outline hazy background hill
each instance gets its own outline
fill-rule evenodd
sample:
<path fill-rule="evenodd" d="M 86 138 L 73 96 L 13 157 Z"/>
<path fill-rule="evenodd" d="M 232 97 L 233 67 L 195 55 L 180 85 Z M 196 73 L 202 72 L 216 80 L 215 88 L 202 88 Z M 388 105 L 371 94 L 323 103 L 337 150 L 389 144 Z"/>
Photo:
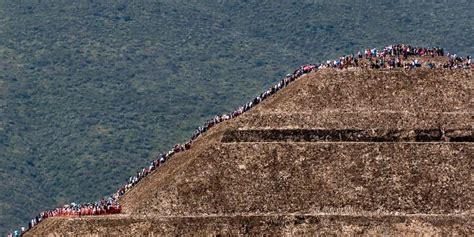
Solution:
<path fill-rule="evenodd" d="M 157 152 L 166 150 L 175 143 L 184 141 L 196 127 L 215 114 L 229 111 L 253 97 L 265 88 L 301 64 L 325 60 L 366 48 L 401 42 L 430 46 L 443 46 L 449 51 L 465 55 L 474 53 L 472 18 L 473 1 L 348 1 L 307 0 L 303 1 L 183 1 L 154 1 L 150 0 L 116 1 L 79 0 L 73 1 L 4 0 L 0 4 L 0 233 L 24 223 L 40 211 L 70 202 L 93 201 L 116 190 L 127 178 L 150 161 Z"/>

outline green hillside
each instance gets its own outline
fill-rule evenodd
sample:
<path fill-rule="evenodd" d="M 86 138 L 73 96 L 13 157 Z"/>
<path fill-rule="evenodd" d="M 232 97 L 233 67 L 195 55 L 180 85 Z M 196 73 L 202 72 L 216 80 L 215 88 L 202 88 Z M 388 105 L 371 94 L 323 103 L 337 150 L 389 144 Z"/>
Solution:
<path fill-rule="evenodd" d="M 0 233 L 22 224 L 42 210 L 66 203 L 92 201 L 116 190 L 126 179 L 153 159 L 153 155 L 189 137 L 196 127 L 215 114 L 227 112 L 250 99 L 301 64 L 331 59 L 369 47 L 378 47 L 393 43 L 408 43 L 419 46 L 442 46 L 448 51 L 465 55 L 474 53 L 473 1 L 392 1 L 335 1 L 313 0 L 291 1 L 227 1 L 89 0 L 70 1 L 28 0 L 0 0 L 0 179 Z"/>

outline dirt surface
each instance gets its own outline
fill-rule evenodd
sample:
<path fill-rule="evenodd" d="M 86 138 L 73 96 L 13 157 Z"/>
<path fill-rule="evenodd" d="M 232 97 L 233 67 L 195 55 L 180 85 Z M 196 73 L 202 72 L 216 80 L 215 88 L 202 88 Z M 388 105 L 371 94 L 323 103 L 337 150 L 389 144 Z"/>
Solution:
<path fill-rule="evenodd" d="M 325 69 L 305 76 L 237 118 L 217 125 L 195 142 L 191 150 L 178 154 L 152 174 L 147 177 L 121 199 L 123 215 L 66 219 L 54 218 L 47 220 L 26 234 L 31 236 L 60 235 L 109 235 L 126 236 L 149 235 L 252 235 L 257 234 L 280 235 L 315 234 L 330 235 L 350 234 L 383 235 L 473 235 L 472 206 L 474 200 L 472 180 L 474 146 L 472 142 L 474 119 L 472 92 L 474 78 L 471 70 L 410 70 L 375 71 L 366 69 L 342 70 Z"/>

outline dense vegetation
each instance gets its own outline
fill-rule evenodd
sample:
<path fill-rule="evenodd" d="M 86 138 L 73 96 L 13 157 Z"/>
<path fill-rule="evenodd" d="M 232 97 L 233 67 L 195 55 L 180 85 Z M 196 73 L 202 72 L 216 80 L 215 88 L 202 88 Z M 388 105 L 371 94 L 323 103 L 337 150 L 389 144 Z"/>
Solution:
<path fill-rule="evenodd" d="M 154 1 L 150 0 L 122 1 L 71 1 L 7 0 L 0 3 L 0 179 L 0 233 L 24 223 L 41 210 L 69 202 L 93 201 L 116 190 L 127 178 L 153 158 L 154 154 L 186 139 L 196 127 L 215 114 L 229 111 L 251 98 L 300 64 L 330 59 L 368 47 L 373 47 L 402 42 L 418 45 L 441 46 L 464 55 L 474 53 L 472 38 L 474 32 L 472 14 L 474 1 L 403 1 L 317 1 Z"/>

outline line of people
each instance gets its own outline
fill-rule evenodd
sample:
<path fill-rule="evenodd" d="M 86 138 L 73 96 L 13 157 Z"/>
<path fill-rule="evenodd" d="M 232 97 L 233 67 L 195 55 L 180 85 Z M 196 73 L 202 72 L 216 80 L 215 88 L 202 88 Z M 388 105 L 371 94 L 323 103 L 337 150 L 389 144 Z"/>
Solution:
<path fill-rule="evenodd" d="M 114 194 L 95 203 L 77 204 L 73 203 L 48 211 L 43 211 L 29 222 L 28 228 L 22 227 L 7 236 L 20 236 L 25 232 L 37 225 L 43 220 L 50 217 L 63 216 L 76 216 L 116 214 L 121 212 L 121 207 L 118 202 L 119 198 L 125 194 L 151 173 L 162 165 L 176 154 L 191 149 L 193 142 L 204 133 L 214 126 L 218 124 L 236 117 L 249 110 L 270 96 L 281 90 L 300 77 L 311 72 L 327 68 L 344 69 L 353 67 L 377 69 L 391 69 L 398 68 L 409 69 L 421 67 L 432 68 L 467 69 L 472 67 L 470 56 L 466 57 L 460 57 L 455 54 L 451 55 L 447 53 L 448 61 L 443 63 L 426 60 L 424 64 L 419 61 L 418 57 L 442 57 L 446 54 L 442 48 L 431 48 L 415 47 L 403 44 L 385 46 L 380 52 L 376 49 L 366 49 L 363 54 L 359 51 L 356 56 L 354 54 L 343 56 L 338 59 L 319 64 L 309 64 L 301 66 L 292 73 L 287 75 L 276 84 L 265 91 L 244 105 L 238 108 L 229 114 L 217 115 L 205 122 L 203 126 L 198 127 L 189 140 L 183 144 L 177 144 L 170 150 L 166 153 L 160 154 L 148 165 L 129 178 L 125 184 L 117 190 Z M 419 56 L 410 60 L 409 56 Z"/>

